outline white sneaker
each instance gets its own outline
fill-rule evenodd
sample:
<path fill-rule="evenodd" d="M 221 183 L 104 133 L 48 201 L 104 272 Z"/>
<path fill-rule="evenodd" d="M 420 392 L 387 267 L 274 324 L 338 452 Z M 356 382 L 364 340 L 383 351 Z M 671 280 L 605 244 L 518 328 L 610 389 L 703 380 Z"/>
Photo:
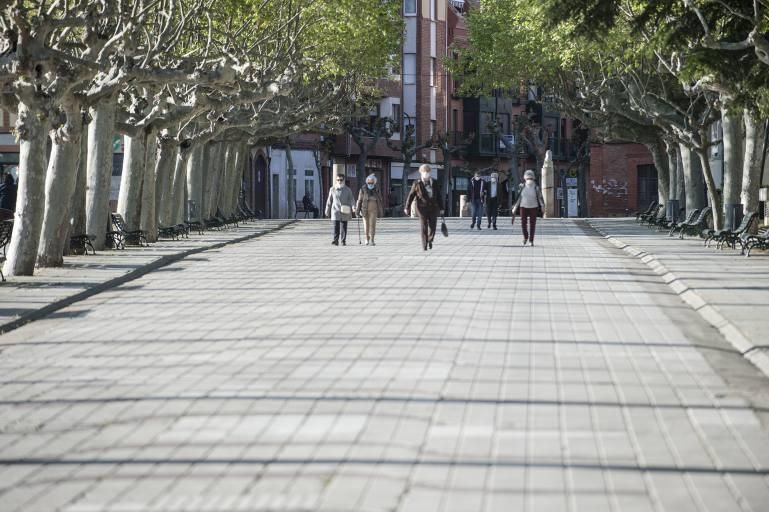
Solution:
<path fill-rule="evenodd" d="M 369 241 L 367 240 L 365 245 L 368 246 L 369 245 Z"/>

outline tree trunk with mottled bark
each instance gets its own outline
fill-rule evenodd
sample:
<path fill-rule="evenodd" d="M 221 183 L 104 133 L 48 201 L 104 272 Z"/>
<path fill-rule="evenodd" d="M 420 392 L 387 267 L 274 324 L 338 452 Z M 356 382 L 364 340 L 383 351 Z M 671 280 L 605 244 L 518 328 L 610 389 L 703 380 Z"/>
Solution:
<path fill-rule="evenodd" d="M 703 175 L 708 192 L 708 196 L 712 210 L 713 227 L 717 230 L 722 228 L 724 220 L 723 213 L 723 205 L 719 194 L 711 170 L 708 149 L 697 149 L 696 152 L 700 160 Z"/>
<path fill-rule="evenodd" d="M 68 236 L 77 236 L 86 234 L 86 216 L 85 199 L 87 179 L 87 148 L 88 146 L 87 127 L 83 127 L 80 143 L 80 149 L 75 189 L 72 195 L 69 221 L 70 227 Z M 69 245 L 65 245 L 65 255 L 69 254 Z"/>
<path fill-rule="evenodd" d="M 178 145 L 174 138 L 165 135 L 158 138 L 158 144 L 159 148 L 155 168 L 156 183 L 155 204 L 156 232 L 158 226 L 167 226 L 168 211 L 166 202 L 170 199 L 174 173 L 176 169 L 177 151 Z"/>
<path fill-rule="evenodd" d="M 146 149 L 143 180 L 141 196 L 140 221 L 140 229 L 146 232 L 148 241 L 153 242 L 157 240 L 156 192 L 157 194 L 156 171 L 157 157 L 159 149 L 157 135 L 153 130 L 146 134 Z"/>
<path fill-rule="evenodd" d="M 199 222 L 203 220 L 201 214 L 200 208 L 203 201 L 204 161 L 205 151 L 205 144 L 199 144 L 192 149 L 187 160 L 186 177 L 187 193 L 188 203 L 190 204 L 189 215 L 189 221 L 195 221 Z"/>
<path fill-rule="evenodd" d="M 105 235 L 109 225 L 111 181 L 112 177 L 113 155 L 113 137 L 115 121 L 116 105 L 113 101 L 105 101 L 90 110 L 92 120 L 89 126 L 88 137 L 86 211 L 86 233 L 95 236 L 93 244 L 96 250 L 105 249 Z"/>
<path fill-rule="evenodd" d="M 43 219 L 43 206 L 45 198 L 46 154 L 46 141 L 47 121 L 37 114 L 42 110 L 34 104 L 30 105 L 20 102 L 18 106 L 17 131 L 19 138 L 19 174 L 16 205 L 12 237 L 6 251 L 7 259 L 2 270 L 6 276 L 21 275 L 32 275 L 34 271 Z"/>
<path fill-rule="evenodd" d="M 51 131 L 52 150 L 49 160 L 46 182 L 45 211 L 38 250 L 37 267 L 53 267 L 62 266 L 65 249 L 68 245 L 68 237 L 70 229 L 70 214 L 71 198 L 74 193 L 77 180 L 83 124 L 82 120 L 81 103 L 69 97 L 62 102 L 62 108 L 66 117 L 65 125 Z"/>
<path fill-rule="evenodd" d="M 683 144 L 679 144 L 679 151 L 685 183 L 684 187 L 685 195 L 685 205 L 687 217 L 692 211 L 702 209 L 704 205 L 704 181 L 699 161 L 700 160 L 692 158 L 692 152 L 691 148 Z"/>
<path fill-rule="evenodd" d="M 141 207 L 142 185 L 146 155 L 146 134 L 142 132 L 133 137 L 125 137 L 124 146 L 124 155 L 117 211 L 124 218 L 127 230 L 135 230 L 140 229 L 141 221 Z"/>
<path fill-rule="evenodd" d="M 758 113 L 750 109 L 745 109 L 743 117 L 745 129 L 745 149 L 742 178 L 741 200 L 746 212 L 755 212 L 761 214 L 758 210 L 759 204 L 759 190 L 761 186 L 761 165 L 763 161 L 765 133 L 766 125 L 760 119 Z"/>
<path fill-rule="evenodd" d="M 742 184 L 743 162 L 744 151 L 743 147 L 742 118 L 729 111 L 727 107 L 722 110 L 722 128 L 723 132 L 724 160 L 723 192 L 722 197 L 727 229 L 736 222 L 732 218 L 730 205 L 740 204 L 741 200 L 740 196 Z"/>

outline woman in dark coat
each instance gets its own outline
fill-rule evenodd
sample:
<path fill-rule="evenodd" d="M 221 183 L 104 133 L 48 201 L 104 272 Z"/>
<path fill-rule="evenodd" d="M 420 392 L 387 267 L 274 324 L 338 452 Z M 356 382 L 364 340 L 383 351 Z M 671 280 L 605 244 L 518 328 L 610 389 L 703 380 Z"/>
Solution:
<path fill-rule="evenodd" d="M 405 215 L 410 215 L 410 209 L 412 202 L 416 201 L 416 209 L 421 221 L 421 235 L 423 250 L 432 249 L 437 223 L 437 217 L 443 213 L 443 208 L 438 188 L 434 181 L 430 175 L 430 166 L 424 163 L 419 169 L 420 175 L 420 179 L 415 181 L 408 196 L 404 211 Z"/>
<path fill-rule="evenodd" d="M 17 189 L 12 175 L 10 173 L 6 173 L 3 177 L 2 183 L 0 183 L 0 209 L 15 210 L 16 196 Z"/>

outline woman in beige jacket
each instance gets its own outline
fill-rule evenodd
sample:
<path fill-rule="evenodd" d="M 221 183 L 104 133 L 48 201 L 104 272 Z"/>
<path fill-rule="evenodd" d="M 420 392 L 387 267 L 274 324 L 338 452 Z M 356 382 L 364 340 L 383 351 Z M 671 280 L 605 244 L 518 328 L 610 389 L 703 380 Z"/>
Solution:
<path fill-rule="evenodd" d="M 380 189 L 377 183 L 376 175 L 372 174 L 366 178 L 366 186 L 360 189 L 356 208 L 358 215 L 363 218 L 366 241 L 366 245 L 376 245 L 375 240 L 376 224 L 377 218 L 383 216 L 384 212 L 384 204 Z"/>

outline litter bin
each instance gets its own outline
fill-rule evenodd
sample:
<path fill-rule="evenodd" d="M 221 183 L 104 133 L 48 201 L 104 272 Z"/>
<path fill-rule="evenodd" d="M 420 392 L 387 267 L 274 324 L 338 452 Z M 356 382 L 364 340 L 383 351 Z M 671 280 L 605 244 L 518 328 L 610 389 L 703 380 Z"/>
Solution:
<path fill-rule="evenodd" d="M 670 223 L 676 223 L 678 219 L 678 213 L 680 206 L 679 200 L 675 199 L 670 199 L 668 200 L 666 216 Z"/>

